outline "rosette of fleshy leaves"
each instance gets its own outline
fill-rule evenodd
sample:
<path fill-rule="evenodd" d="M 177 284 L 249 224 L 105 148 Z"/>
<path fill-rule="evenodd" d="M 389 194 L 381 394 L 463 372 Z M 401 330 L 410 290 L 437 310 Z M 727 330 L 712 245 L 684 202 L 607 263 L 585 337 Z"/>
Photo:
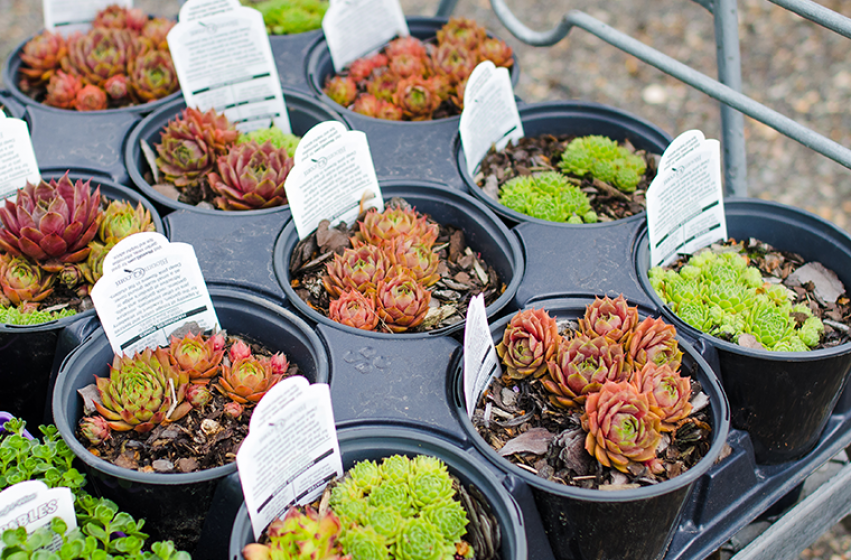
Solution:
<path fill-rule="evenodd" d="M 683 354 L 679 347 L 676 337 L 676 330 L 674 326 L 666 323 L 663 319 L 647 317 L 635 327 L 627 337 L 624 343 L 629 367 L 636 371 L 642 368 L 648 363 L 652 363 L 657 366 L 668 365 L 675 369 L 679 368 Z"/>
<path fill-rule="evenodd" d="M 605 337 L 600 336 L 593 338 L 580 334 L 568 340 L 562 339 L 554 356 L 547 364 L 549 375 L 541 381 L 545 389 L 551 393 L 550 400 L 554 405 L 567 408 L 581 406 L 586 400 L 588 394 L 598 391 L 606 381 L 619 382 L 626 380 L 629 373 L 624 367 L 625 356 L 623 346 Z"/>
<path fill-rule="evenodd" d="M 268 141 L 262 145 L 252 141 L 230 147 L 227 155 L 218 156 L 216 171 L 208 174 L 209 187 L 218 195 L 215 199 L 216 206 L 223 210 L 245 210 L 269 208 L 286 204 L 287 198 L 284 186 L 287 177 L 294 164 L 294 159 L 289 156 L 286 148 L 276 148 Z"/>
<path fill-rule="evenodd" d="M 641 180 L 646 170 L 646 163 L 643 158 L 633 153 L 608 137 L 596 135 L 592 135 L 573 139 L 567 146 L 561 156 L 559 167 L 565 173 L 581 177 L 588 175 L 601 181 L 611 184 L 623 192 L 634 192 Z"/>
<path fill-rule="evenodd" d="M 342 292 L 340 296 L 329 303 L 329 318 L 338 323 L 355 328 L 370 331 L 375 330 L 379 323 L 379 319 L 376 309 L 374 292 L 370 291 L 365 295 L 356 289 L 349 289 Z"/>
<path fill-rule="evenodd" d="M 67 45 L 63 35 L 46 30 L 26 43 L 22 49 L 20 54 L 21 62 L 19 87 L 24 93 L 44 88 L 60 67 L 61 60 L 67 55 Z"/>
<path fill-rule="evenodd" d="M 520 380 L 531 376 L 535 378 L 540 377 L 546 373 L 548 369 L 547 363 L 556 353 L 561 341 L 556 320 L 543 309 L 527 309 L 519 312 L 513 316 L 506 327 L 501 341 L 496 347 L 497 352 L 506 368 L 505 376 L 510 380 Z"/>
<path fill-rule="evenodd" d="M 131 202 L 115 200 L 110 202 L 103 214 L 103 219 L 98 230 L 98 235 L 101 241 L 106 244 L 113 244 L 133 234 L 147 232 L 152 232 L 156 229 L 149 210 L 140 202 L 134 207 Z"/>
<path fill-rule="evenodd" d="M 557 172 L 544 172 L 529 176 L 519 176 L 509 180 L 500 189 L 498 201 L 505 206 L 520 213 L 539 219 L 556 222 L 564 222 L 572 224 L 597 223 L 597 215 L 592 209 L 587 195 L 578 187 L 570 183 L 565 176 Z"/>
<path fill-rule="evenodd" d="M 206 384 L 220 371 L 221 363 L 225 354 L 225 339 L 221 333 L 206 337 L 199 333 L 195 335 L 188 333 L 182 339 L 172 336 L 169 348 L 169 353 L 174 359 L 178 368 L 186 373 L 190 382 L 194 384 Z"/>
<path fill-rule="evenodd" d="M 127 82 L 130 94 L 139 103 L 147 103 L 167 96 L 177 91 L 180 86 L 171 56 L 167 50 L 154 49 L 138 56 L 131 60 L 127 69 Z"/>
<path fill-rule="evenodd" d="M 304 506 L 303 511 L 295 507 L 290 507 L 282 519 L 276 519 L 268 527 L 269 544 L 252 543 L 245 546 L 242 552 L 245 560 L 352 560 L 352 555 L 344 555 L 339 539 L 341 524 L 337 516 L 330 511 L 320 514 L 310 506 Z"/>
<path fill-rule="evenodd" d="M 246 344 L 232 346 L 229 357 L 231 364 L 223 363 L 220 377 L 214 385 L 217 390 L 235 402 L 242 405 L 253 405 L 260 401 L 267 391 L 280 381 L 286 374 L 289 364 L 283 353 L 269 358 L 254 356 Z"/>
<path fill-rule="evenodd" d="M 236 144 L 244 144 L 253 141 L 262 146 L 267 142 L 271 143 L 273 147 L 277 149 L 286 148 L 289 157 L 293 158 L 301 138 L 291 133 L 287 133 L 276 126 L 271 127 L 254 130 L 247 133 L 240 134 L 237 140 Z"/>
<path fill-rule="evenodd" d="M 388 206 L 383 213 L 372 210 L 367 212 L 363 220 L 358 223 L 358 231 L 355 235 L 356 239 L 373 245 L 388 246 L 394 238 L 412 239 L 431 247 L 437 239 L 439 228 L 436 224 L 429 222 L 427 217 L 419 213 L 414 209 L 400 206 Z"/>
<path fill-rule="evenodd" d="M 376 304 L 376 312 L 386 328 L 392 332 L 397 333 L 404 332 L 418 326 L 423 322 L 428 311 L 431 294 L 407 269 L 395 265 L 383 279 L 378 282 L 375 292 Z"/>
<path fill-rule="evenodd" d="M 668 364 L 658 366 L 649 361 L 644 367 L 635 371 L 631 381 L 638 391 L 647 395 L 649 407 L 661 420 L 660 428 L 663 432 L 672 431 L 676 428 L 676 423 L 688 417 L 692 410 L 690 401 L 692 393 L 690 380 L 681 376 L 677 368 L 673 368 Z"/>
<path fill-rule="evenodd" d="M 302 33 L 321 28 L 322 19 L 329 6 L 328 1 L 316 0 L 268 0 L 252 4 L 251 7 L 261 12 L 269 35 L 288 35 Z"/>
<path fill-rule="evenodd" d="M 326 264 L 327 273 L 322 280 L 326 290 L 332 297 L 339 298 L 343 292 L 350 290 L 356 290 L 362 293 L 373 292 L 377 289 L 378 283 L 383 280 L 391 264 L 388 255 L 381 247 L 367 243 L 359 243 L 353 248 L 346 248 L 342 255 L 335 254 L 334 259 Z"/>
<path fill-rule="evenodd" d="M 634 328 L 638 323 L 638 312 L 637 307 L 630 307 L 622 294 L 613 300 L 606 295 L 603 299 L 595 297 L 595 301 L 587 306 L 583 318 L 579 319 L 580 332 L 590 336 L 605 336 L 617 342 L 623 341 L 627 335 L 631 333 Z"/>
<path fill-rule="evenodd" d="M 56 275 L 44 271 L 34 262 L 25 256 L 15 256 L 7 254 L 0 254 L 0 288 L 2 288 L 2 298 L 0 298 L 0 306 L 5 307 L 27 304 L 27 308 L 35 308 L 32 304 L 42 301 L 52 293 Z"/>

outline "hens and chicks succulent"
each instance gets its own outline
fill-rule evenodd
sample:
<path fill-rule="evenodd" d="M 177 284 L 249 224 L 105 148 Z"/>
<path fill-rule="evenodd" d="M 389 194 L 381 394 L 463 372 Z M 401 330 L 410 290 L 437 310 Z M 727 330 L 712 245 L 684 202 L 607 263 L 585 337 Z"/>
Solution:
<path fill-rule="evenodd" d="M 243 3 L 261 12 L 269 35 L 287 35 L 301 33 L 321 28 L 322 20 L 329 6 L 328 1 L 318 0 L 267 0 L 259 2 L 253 2 L 242 0 Z"/>
<path fill-rule="evenodd" d="M 690 379 L 679 374 L 683 352 L 679 350 L 674 327 L 651 317 L 640 320 L 636 307 L 629 307 L 622 295 L 615 299 L 597 299 L 587 307 L 578 329 L 568 337 L 561 336 L 555 319 L 542 309 L 529 309 L 517 313 L 507 325 L 497 351 L 505 367 L 504 380 L 513 384 L 525 379 L 540 379 L 555 407 L 582 411 L 581 424 L 586 433 L 585 449 L 603 465 L 627 473 L 630 468 L 647 469 L 656 475 L 665 470 L 655 454 L 665 432 L 673 431 L 692 412 Z"/>
<path fill-rule="evenodd" d="M 463 539 L 467 532 L 468 518 L 445 464 L 435 457 L 419 455 L 411 459 L 398 454 L 383 459 L 381 464 L 367 460 L 355 464 L 331 491 L 329 511 L 320 514 L 308 506 L 303 513 L 292 507 L 282 520 L 275 520 L 269 528 L 270 545 L 250 544 L 242 551 L 247 560 L 315 559 L 320 560 L 451 560 L 474 557 L 473 547 Z"/>
<path fill-rule="evenodd" d="M 717 253 L 707 249 L 692 256 L 678 272 L 657 267 L 649 271 L 650 282 L 656 292 L 681 319 L 702 332 L 737 342 L 741 335 L 752 335 L 763 348 L 770 351 L 806 351 L 819 344 L 825 326 L 805 303 L 793 304 L 794 293 L 781 284 L 765 282 L 758 268 L 750 266 L 747 256 L 734 251 Z"/>
<path fill-rule="evenodd" d="M 513 64 L 513 50 L 499 39 L 488 37 L 486 31 L 471 20 L 463 18 L 452 18 L 437 33 L 436 43 L 425 43 L 414 37 L 404 37 L 393 40 L 378 54 L 353 61 L 347 71 L 327 80 L 324 91 L 334 101 L 363 115 L 388 120 L 405 120 L 414 121 L 431 120 L 440 109 L 447 116 L 460 113 L 463 108 L 464 92 L 469 76 L 478 64 L 486 60 L 492 61 L 496 66 L 510 68 Z"/>
<path fill-rule="evenodd" d="M 164 127 L 160 144 L 156 145 L 157 154 L 156 165 L 163 179 L 181 191 L 191 187 L 209 188 L 215 195 L 214 202 L 220 210 L 247 210 L 268 208 L 287 204 L 284 183 L 294 164 L 294 154 L 299 138 L 273 127 L 240 134 L 226 116 L 211 109 L 205 113 L 189 107 Z"/>
<path fill-rule="evenodd" d="M 140 8 L 131 9 L 112 5 L 98 12 L 91 29 L 85 33 L 75 32 L 66 39 L 61 34 L 46 30 L 26 43 L 21 52 L 21 65 L 18 85 L 22 92 L 53 107 L 83 111 L 101 110 L 145 103 L 162 98 L 179 90 L 179 84 L 166 39 L 168 32 L 176 23 L 165 18 L 149 18 Z"/>
<path fill-rule="evenodd" d="M 67 173 L 58 180 L 42 181 L 36 185 L 29 184 L 18 190 L 15 203 L 8 199 L 0 210 L 0 283 L 0 307 L 17 309 L 24 320 L 32 312 L 38 311 L 39 305 L 59 287 L 81 298 L 87 296 L 95 282 L 102 276 L 103 260 L 111 248 L 120 240 L 135 233 L 155 230 L 150 213 L 141 203 L 134 207 L 131 203 L 120 201 L 102 202 L 100 187 L 91 190 L 91 181 L 71 181 Z M 45 320 L 59 318 L 51 314 Z"/>

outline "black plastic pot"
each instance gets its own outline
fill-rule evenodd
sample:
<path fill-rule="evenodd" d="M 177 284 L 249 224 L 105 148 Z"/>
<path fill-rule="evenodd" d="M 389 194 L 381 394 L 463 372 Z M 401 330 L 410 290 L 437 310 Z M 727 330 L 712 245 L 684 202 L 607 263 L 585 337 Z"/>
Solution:
<path fill-rule="evenodd" d="M 694 485 L 710 468 L 719 456 L 725 444 L 730 426 L 729 407 L 719 383 L 708 364 L 690 344 L 678 335 L 680 348 L 684 353 L 682 370 L 687 373 L 696 364 L 696 376 L 710 400 L 713 428 L 711 449 L 696 465 L 678 477 L 651 486 L 619 491 L 603 491 L 566 486 L 542 479 L 499 456 L 479 434 L 467 418 L 464 401 L 462 367 L 455 368 L 454 379 L 450 380 L 450 399 L 455 405 L 463 427 L 477 449 L 502 471 L 522 480 L 531 487 L 554 555 L 559 560 L 583 560 L 660 559 L 664 556 Z M 574 319 L 583 315 L 586 305 L 593 302 L 593 297 L 539 300 L 534 307 L 542 307 L 558 319 Z M 494 341 L 498 343 L 511 317 L 504 317 L 490 326 Z"/>
<path fill-rule="evenodd" d="M 86 342 L 69 355 L 60 370 L 53 396 L 54 420 L 64 440 L 85 464 L 97 492 L 114 501 L 125 511 L 136 517 L 149 519 L 144 529 L 155 540 L 166 538 L 175 539 L 179 549 L 191 550 L 202 541 L 202 549 L 226 550 L 227 534 L 220 531 L 201 535 L 201 527 L 207 515 L 219 482 L 236 471 L 235 463 L 194 473 L 144 473 L 116 466 L 94 456 L 74 436 L 77 422 L 83 414 L 82 403 L 77 390 L 92 383 L 92 376 L 107 376 L 114 352 L 101 328 Z M 298 364 L 304 375 L 312 382 L 329 382 L 328 361 L 325 348 L 321 340 L 303 320 L 263 299 L 232 288 L 211 288 L 210 292 L 220 323 L 229 333 L 244 336 L 269 348 L 284 352 L 291 362 Z M 228 512 L 215 511 L 210 516 L 228 515 Z"/>
<path fill-rule="evenodd" d="M 337 109 L 354 130 L 364 131 L 368 137 L 377 175 L 381 178 L 397 178 L 416 177 L 444 183 L 456 189 L 467 190 L 456 169 L 452 143 L 453 138 L 457 133 L 460 116 L 430 121 L 414 122 L 389 121 L 364 116 L 343 108 L 328 97 L 323 91 L 326 80 L 335 74 L 331 57 L 324 37 L 312 45 L 307 63 L 307 79 L 316 94 L 325 102 Z M 433 17 L 407 17 L 407 22 L 411 36 L 424 40 L 432 39 L 448 19 Z M 520 73 L 516 55 L 511 70 L 512 83 L 516 86 Z"/>
<path fill-rule="evenodd" d="M 154 189 L 142 176 L 151 170 L 142 152 L 139 140 L 144 140 L 155 150 L 155 145 L 160 143 L 161 132 L 165 126 L 187 107 L 182 99 L 177 99 L 163 106 L 155 112 L 149 115 L 130 132 L 124 150 L 128 173 L 134 185 L 158 206 L 163 216 L 175 210 L 185 210 L 205 214 L 221 216 L 233 216 L 245 214 L 255 215 L 288 211 L 288 205 L 259 210 L 225 212 L 221 210 L 202 208 L 180 202 L 164 195 Z M 337 121 L 345 123 L 333 110 L 307 95 L 293 91 L 284 90 L 284 96 L 293 133 L 301 136 L 318 123 L 326 121 Z"/>
<path fill-rule="evenodd" d="M 374 426 L 365 426 L 337 431 L 344 469 L 349 469 L 357 462 L 367 460 L 379 461 L 384 458 L 397 454 L 409 456 L 427 455 L 439 458 L 446 464 L 450 473 L 455 476 L 467 487 L 472 486 L 481 491 L 499 524 L 501 535 L 500 558 L 504 560 L 525 560 L 527 556 L 527 544 L 523 526 L 524 521 L 514 500 L 484 462 L 450 442 L 419 430 L 398 427 Z M 246 544 L 255 542 L 247 510 L 243 504 L 238 514 L 230 537 L 229 560 L 243 560 L 241 552 Z"/>
<path fill-rule="evenodd" d="M 25 111 L 25 107 L 15 99 L 8 90 L 0 90 L 0 106 L 2 106 L 6 115 L 15 118 L 23 118 Z"/>
<path fill-rule="evenodd" d="M 523 275 L 524 266 L 523 257 L 516 238 L 484 205 L 467 195 L 430 182 L 412 180 L 380 181 L 381 190 L 386 202 L 393 197 L 403 197 L 418 211 L 429 215 L 439 223 L 455 225 L 464 231 L 466 243 L 496 270 L 506 289 L 498 299 L 487 307 L 488 316 L 493 317 L 509 304 Z M 273 256 L 273 267 L 286 297 L 298 311 L 313 321 L 371 338 L 406 338 L 438 336 L 460 332 L 464 326 L 463 320 L 451 326 L 426 332 L 393 334 L 363 331 L 334 322 L 312 308 L 299 297 L 291 287 L 289 269 L 290 256 L 299 240 L 294 222 L 290 221 L 281 233 L 275 245 Z"/>
<path fill-rule="evenodd" d="M 4 424 L 15 417 L 14 415 L 4 411 L 0 411 L 0 434 L 5 433 Z M 28 430 L 24 429 L 22 433 L 23 436 L 28 439 L 33 439 L 32 435 L 30 434 Z"/>
<path fill-rule="evenodd" d="M 316 42 L 324 38 L 321 28 L 303 33 L 291 35 L 269 35 L 269 40 L 281 84 L 284 89 L 296 90 L 312 95 L 312 91 L 306 79 L 306 63 L 309 53 Z"/>
<path fill-rule="evenodd" d="M 4 364 L 0 369 L 0 381 L 8 390 L 0 391 L 0 409 L 9 411 L 27 421 L 29 426 L 36 426 L 49 420 L 49 408 L 51 376 L 57 351 L 57 342 L 63 329 L 82 319 L 90 317 L 96 313 L 92 309 L 73 316 L 37 325 L 25 326 L 0 324 L 0 363 Z M 163 224 L 153 205 L 138 193 L 109 180 L 73 170 L 68 176 L 72 181 L 93 179 L 92 186 L 100 185 L 101 193 L 105 198 L 129 201 L 134 204 L 141 202 L 151 213 L 157 232 L 164 233 Z M 41 170 L 42 177 L 46 180 L 61 178 L 65 171 Z"/>
<path fill-rule="evenodd" d="M 649 248 L 645 229 L 635 245 L 635 263 L 638 277 L 647 293 L 668 319 L 684 332 L 702 339 L 717 349 L 720 362 L 720 376 L 731 405 L 733 426 L 748 432 L 752 439 L 758 463 L 771 464 L 792 460 L 803 456 L 816 445 L 844 386 L 851 364 L 851 344 L 807 352 L 772 352 L 745 348 L 701 333 L 676 317 L 655 293 L 647 279 L 649 264 Z M 818 261 L 834 271 L 846 287 L 851 285 L 851 237 L 837 227 L 814 215 L 796 208 L 761 200 L 729 198 L 724 201 L 728 236 L 737 239 L 755 238 L 768 243 L 781 250 L 798 253 L 808 261 Z"/>

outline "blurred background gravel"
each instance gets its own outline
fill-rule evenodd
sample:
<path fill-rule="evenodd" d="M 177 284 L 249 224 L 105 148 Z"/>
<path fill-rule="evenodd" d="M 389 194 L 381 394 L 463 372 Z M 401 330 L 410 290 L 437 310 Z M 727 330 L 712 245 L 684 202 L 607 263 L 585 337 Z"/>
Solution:
<path fill-rule="evenodd" d="M 689 129 L 700 129 L 710 138 L 721 138 L 718 102 L 578 29 L 552 48 L 537 48 L 523 45 L 509 35 L 493 14 L 488 0 L 460 0 L 455 15 L 472 17 L 509 42 L 517 51 L 522 69 L 517 94 L 527 102 L 575 98 L 616 106 L 649 120 L 675 136 Z M 851 63 L 848 56 L 850 42 L 764 0 L 739 0 L 739 25 L 745 94 L 846 146 L 851 146 Z M 550 29 L 570 8 L 583 11 L 713 78 L 716 74 L 713 22 L 711 14 L 694 2 L 686 0 L 506 0 L 517 16 L 535 30 Z M 749 195 L 808 209 L 851 231 L 851 171 L 763 125 L 746 117 L 746 129 Z M 4 60 L 19 43 L 42 28 L 41 3 L 35 0 L 0 0 L 0 57 Z M 800 556 L 804 560 L 851 560 L 851 535 L 840 523 Z M 135 5 L 157 15 L 176 15 L 178 0 L 137 0 Z M 439 0 L 401 0 L 407 15 L 434 15 Z M 821 4 L 851 18 L 851 3 L 847 0 L 821 0 Z"/>

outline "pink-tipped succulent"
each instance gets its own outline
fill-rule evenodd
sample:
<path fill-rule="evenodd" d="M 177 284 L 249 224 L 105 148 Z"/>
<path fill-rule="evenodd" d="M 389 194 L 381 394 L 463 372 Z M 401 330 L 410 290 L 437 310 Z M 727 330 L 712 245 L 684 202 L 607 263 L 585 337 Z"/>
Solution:
<path fill-rule="evenodd" d="M 439 46 L 436 50 L 433 57 L 433 65 L 436 72 L 444 76 L 453 84 L 457 84 L 467 79 L 477 65 L 477 56 L 476 51 L 472 51 L 462 45 L 447 43 Z"/>
<path fill-rule="evenodd" d="M 603 465 L 627 473 L 630 466 L 645 466 L 652 472 L 657 474 L 663 470 L 661 463 L 656 457 L 656 450 L 661 440 L 661 419 L 651 411 L 647 396 L 638 392 L 632 384 L 626 381 L 618 383 L 606 382 L 599 391 L 589 394 L 585 403 L 585 412 L 582 418 L 582 424 L 588 433 L 585 444 L 586 450 Z"/>
<path fill-rule="evenodd" d="M 214 202 L 221 210 L 246 210 L 268 208 L 287 204 L 286 192 L 284 186 L 287 177 L 294 164 L 294 159 L 289 156 L 286 148 L 276 148 L 268 141 L 261 146 L 254 140 L 232 147 L 227 155 L 219 157 L 217 161 L 217 172 L 211 172 L 208 176 L 210 187 L 217 195 Z"/>
<path fill-rule="evenodd" d="M 473 50 L 477 49 L 481 42 L 486 39 L 486 30 L 477 24 L 474 20 L 458 17 L 452 17 L 441 29 L 437 31 L 437 40 L 439 45 L 450 44 L 460 45 L 469 50 Z"/>
<path fill-rule="evenodd" d="M 347 248 L 342 255 L 335 254 L 333 261 L 326 264 L 327 275 L 322 280 L 327 291 L 332 297 L 337 298 L 345 291 L 352 289 L 365 293 L 376 289 L 379 282 L 384 278 L 391 264 L 385 251 L 380 247 L 368 244 L 361 244 L 355 248 Z"/>
<path fill-rule="evenodd" d="M 376 310 L 379 317 L 390 331 L 397 333 L 404 332 L 420 325 L 428 312 L 431 293 L 424 288 L 405 270 L 395 267 L 389 275 L 379 282 L 376 292 Z"/>
<path fill-rule="evenodd" d="M 621 295 L 614 299 L 607 297 L 602 299 L 596 298 L 594 302 L 586 308 L 584 318 L 579 319 L 580 331 L 590 336 L 605 336 L 617 342 L 623 342 L 626 336 L 630 334 L 638 323 L 638 314 L 637 307 L 629 307 L 624 297 Z"/>
<path fill-rule="evenodd" d="M 64 109 L 73 109 L 79 92 L 83 87 L 80 77 L 75 74 L 68 74 L 59 69 L 49 80 L 47 87 L 47 94 L 44 100 L 44 103 L 51 106 Z"/>
<path fill-rule="evenodd" d="M 126 75 L 118 74 L 108 79 L 104 82 L 103 88 L 112 102 L 121 105 L 131 102 L 128 83 Z"/>
<path fill-rule="evenodd" d="M 190 403 L 194 409 L 198 409 L 202 408 L 211 402 L 213 398 L 213 395 L 209 389 L 204 385 L 191 383 L 186 387 L 185 398 L 186 402 Z"/>
<path fill-rule="evenodd" d="M 93 240 L 104 215 L 100 209 L 100 186 L 92 193 L 90 180 L 84 183 L 79 179 L 73 184 L 66 173 L 58 182 L 52 179 L 49 184 L 42 181 L 37 185 L 28 184 L 18 191 L 15 203 L 7 200 L 4 208 L 0 208 L 0 219 L 5 227 L 0 230 L 0 248 L 13 255 L 25 254 L 35 260 L 48 272 L 57 272 L 63 268 L 64 264 L 84 261 L 91 250 L 86 245 Z"/>
<path fill-rule="evenodd" d="M 152 220 L 150 211 L 140 202 L 134 207 L 130 202 L 114 200 L 110 202 L 103 214 L 103 219 L 99 228 L 98 234 L 101 240 L 108 244 L 114 244 L 131 235 L 144 232 L 153 232 L 156 228 Z"/>
<path fill-rule="evenodd" d="M 273 375 L 279 375 L 284 376 L 287 374 L 290 364 L 286 356 L 282 353 L 278 352 L 270 357 L 269 361 L 271 369 Z"/>
<path fill-rule="evenodd" d="M 385 55 L 390 58 L 400 55 L 405 54 L 411 55 L 420 58 L 427 56 L 427 51 L 425 46 L 418 38 L 411 36 L 407 36 L 396 39 L 388 43 L 384 50 Z"/>
<path fill-rule="evenodd" d="M 382 54 L 377 54 L 370 57 L 363 57 L 352 62 L 348 70 L 350 78 L 356 82 L 360 82 L 368 78 L 374 69 L 388 65 L 388 58 Z"/>
<path fill-rule="evenodd" d="M 67 54 L 67 47 L 65 39 L 60 34 L 45 30 L 26 43 L 21 52 L 20 57 L 23 64 L 20 69 L 21 78 L 19 82 L 20 89 L 25 92 L 36 90 L 45 86 L 60 66 L 60 62 Z"/>
<path fill-rule="evenodd" d="M 170 53 L 164 50 L 153 49 L 133 59 L 128 65 L 128 80 L 130 92 L 134 99 L 141 103 L 149 102 L 163 98 L 177 91 L 180 86 Z"/>
<path fill-rule="evenodd" d="M 261 359 L 254 356 L 250 356 L 235 361 L 229 366 L 225 364 L 222 368 L 222 374 L 215 386 L 220 392 L 235 402 L 243 405 L 250 404 L 256 404 L 277 382 L 281 380 L 283 376 L 273 374 L 270 361 Z"/>
<path fill-rule="evenodd" d="M 382 101 L 377 98 L 373 95 L 368 93 L 359 94 L 352 106 L 352 110 L 357 113 L 367 116 L 377 118 L 380 110 Z"/>
<path fill-rule="evenodd" d="M 419 213 L 414 209 L 406 209 L 399 207 L 387 207 L 383 212 L 369 211 L 358 224 L 359 230 L 355 237 L 359 240 L 374 245 L 389 246 L 394 238 L 413 239 L 417 242 L 431 247 L 437 239 L 439 228 L 436 224 L 429 223 L 427 217 Z"/>
<path fill-rule="evenodd" d="M 224 404 L 223 411 L 225 416 L 232 419 L 239 419 L 245 410 L 244 406 L 234 401 L 230 401 Z"/>
<path fill-rule="evenodd" d="M 411 54 L 403 53 L 394 56 L 390 59 L 389 64 L 390 71 L 401 78 L 406 78 L 414 76 L 419 77 L 427 77 L 430 65 L 428 59 L 423 57 L 418 57 Z"/>
<path fill-rule="evenodd" d="M 598 391 L 606 381 L 623 382 L 627 376 L 623 369 L 624 355 L 622 346 L 604 337 L 591 338 L 584 335 L 578 335 L 568 341 L 563 339 L 553 360 L 548 362 L 549 377 L 542 381 L 543 385 L 551 394 L 551 403 L 563 407 L 578 407 L 584 403 L 588 394 Z"/>
<path fill-rule="evenodd" d="M 329 510 L 321 515 L 310 506 L 306 506 L 302 514 L 297 507 L 290 507 L 283 519 L 276 519 L 269 525 L 268 532 L 270 543 L 267 545 L 252 543 L 245 546 L 242 552 L 243 557 L 248 560 L 352 560 L 352 554 L 344 555 L 340 540 L 342 524 L 338 517 Z M 387 558 L 386 553 L 382 556 L 370 554 L 370 558 Z M 382 541 L 378 543 L 382 551 L 387 550 Z"/>
<path fill-rule="evenodd" d="M 552 359 L 558 349 L 561 338 L 555 318 L 551 317 L 544 309 L 529 309 L 516 313 L 505 328 L 502 340 L 496 347 L 497 352 L 506 367 L 506 375 L 508 379 L 522 379 L 530 376 L 539 377 L 547 373 L 547 362 Z"/>
<path fill-rule="evenodd" d="M 497 38 L 487 38 L 482 41 L 478 48 L 478 62 L 482 62 L 486 60 L 493 62 L 495 66 L 510 68 L 513 64 L 513 50 L 503 41 Z"/>
<path fill-rule="evenodd" d="M 142 9 L 134 8 L 127 8 L 114 4 L 99 11 L 92 23 L 92 27 L 110 28 L 117 29 L 130 29 L 139 32 L 148 20 L 147 16 Z"/>
<path fill-rule="evenodd" d="M 118 74 L 126 74 L 128 62 L 135 54 L 132 33 L 125 29 L 103 28 L 93 28 L 85 34 L 76 33 L 67 38 L 68 56 L 62 60 L 62 67 L 66 72 L 79 74 L 88 84 L 100 86 L 109 78 Z"/>
<path fill-rule="evenodd" d="M 161 50 L 168 50 L 167 37 L 169 31 L 173 28 L 176 23 L 175 21 L 161 17 L 156 17 L 148 20 L 144 25 L 141 31 L 141 36 L 150 40 L 154 47 Z"/>
<path fill-rule="evenodd" d="M 237 340 L 230 348 L 228 351 L 228 356 L 232 363 L 238 360 L 249 358 L 252 354 L 250 347 L 246 343 L 241 340 Z"/>
<path fill-rule="evenodd" d="M 328 80 L 323 91 L 334 101 L 342 106 L 347 107 L 353 103 L 357 95 L 357 83 L 349 76 L 337 76 Z"/>
<path fill-rule="evenodd" d="M 375 295 L 371 292 L 365 295 L 355 289 L 349 289 L 341 294 L 338 298 L 330 302 L 328 317 L 335 322 L 355 328 L 368 331 L 374 331 L 378 325 L 379 321 L 375 306 Z"/>
<path fill-rule="evenodd" d="M 63 286 L 69 289 L 73 290 L 87 281 L 82 269 L 82 263 L 73 263 L 71 264 L 66 264 L 61 271 L 56 274 L 57 281 Z"/>
<path fill-rule="evenodd" d="M 99 87 L 92 85 L 86 85 L 78 92 L 75 100 L 74 107 L 77 111 L 98 111 L 107 109 L 108 105 L 108 100 L 106 92 Z"/>
<path fill-rule="evenodd" d="M 428 287 L 440 280 L 440 276 L 437 272 L 439 261 L 438 255 L 432 250 L 430 245 L 423 243 L 416 238 L 407 238 L 399 236 L 393 239 L 387 253 L 392 264 L 400 266 L 408 270 L 415 279 L 424 287 Z"/>
<path fill-rule="evenodd" d="M 84 417 L 81 421 L 79 426 L 80 434 L 93 446 L 98 446 L 112 437 L 111 433 L 111 429 L 107 420 L 99 415 L 92 417 Z"/>
<path fill-rule="evenodd" d="M 631 382 L 636 387 L 638 391 L 647 395 L 650 408 L 662 421 L 661 431 L 674 431 L 678 422 L 688 417 L 692 410 L 692 406 L 690 402 L 692 392 L 690 380 L 681 376 L 679 372 L 668 365 L 657 366 L 651 362 L 646 364 L 643 368 L 635 372 Z"/>
<path fill-rule="evenodd" d="M 377 112 L 376 117 L 383 120 L 400 121 L 403 119 L 403 114 L 402 109 L 391 102 L 382 99 L 378 101 L 380 104 Z"/>
<path fill-rule="evenodd" d="M 412 76 L 399 81 L 393 99 L 394 104 L 401 108 L 403 116 L 413 121 L 431 120 L 433 113 L 439 106 L 441 102 L 440 98 L 431 88 L 431 82 L 419 76 Z"/>
<path fill-rule="evenodd" d="M 18 306 L 25 302 L 40 302 L 49 296 L 53 291 L 53 286 L 55 279 L 55 275 L 44 271 L 24 256 L 15 256 L 3 253 L 0 257 L 0 287 L 5 298 L 13 305 Z"/>
<path fill-rule="evenodd" d="M 627 363 L 636 371 L 642 368 L 648 363 L 652 363 L 657 366 L 668 365 L 673 369 L 679 369 L 683 354 L 678 345 L 675 327 L 666 323 L 660 318 L 656 319 L 649 317 L 636 326 L 633 332 L 629 334 L 625 344 L 627 351 Z"/>
<path fill-rule="evenodd" d="M 367 92 L 384 101 L 393 102 L 394 97 L 399 79 L 400 78 L 387 69 L 377 70 L 367 82 L 366 87 Z"/>
<path fill-rule="evenodd" d="M 170 343 L 169 353 L 175 360 L 178 367 L 187 374 L 190 381 L 194 384 L 206 384 L 219 371 L 224 355 L 224 349 L 215 350 L 216 343 L 212 337 L 206 339 L 202 334 L 193 335 L 189 333 L 181 339 L 172 336 Z"/>

